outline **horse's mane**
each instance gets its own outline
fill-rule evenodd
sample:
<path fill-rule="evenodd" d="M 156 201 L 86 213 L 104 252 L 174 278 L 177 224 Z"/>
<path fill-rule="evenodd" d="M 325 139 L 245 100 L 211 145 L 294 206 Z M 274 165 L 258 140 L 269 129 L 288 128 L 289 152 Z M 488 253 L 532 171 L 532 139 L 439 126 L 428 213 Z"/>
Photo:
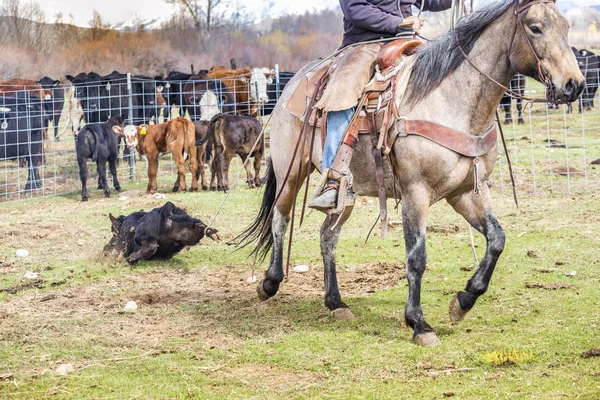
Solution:
<path fill-rule="evenodd" d="M 514 4 L 514 0 L 500 0 L 487 5 L 464 17 L 459 21 L 455 28 L 439 38 L 424 46 L 418 51 L 413 69 L 408 85 L 408 90 L 406 94 L 407 104 L 414 105 L 424 98 L 439 86 L 444 79 L 458 68 L 465 60 L 460 50 L 456 45 L 456 34 L 458 33 L 461 45 L 468 55 L 482 33 L 488 25 L 500 17 Z"/>

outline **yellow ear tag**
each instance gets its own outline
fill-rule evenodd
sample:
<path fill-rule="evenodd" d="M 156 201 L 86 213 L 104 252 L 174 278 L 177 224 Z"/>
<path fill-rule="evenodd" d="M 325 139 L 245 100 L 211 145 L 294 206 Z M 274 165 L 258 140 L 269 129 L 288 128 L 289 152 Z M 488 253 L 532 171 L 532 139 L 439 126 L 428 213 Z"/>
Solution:
<path fill-rule="evenodd" d="M 145 128 L 141 128 L 140 133 L 140 135 L 146 135 L 147 133 L 147 129 Z"/>

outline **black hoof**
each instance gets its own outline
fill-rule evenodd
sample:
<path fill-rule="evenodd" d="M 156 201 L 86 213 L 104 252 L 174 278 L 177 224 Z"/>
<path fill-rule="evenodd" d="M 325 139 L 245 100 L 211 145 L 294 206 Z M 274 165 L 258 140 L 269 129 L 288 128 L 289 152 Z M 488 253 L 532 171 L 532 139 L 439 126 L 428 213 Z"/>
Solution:
<path fill-rule="evenodd" d="M 209 188 L 206 186 L 202 186 L 202 190 L 205 191 L 207 191 Z"/>
<path fill-rule="evenodd" d="M 172 190 L 173 193 L 175 193 L 179 191 L 179 188 L 177 187 L 173 187 Z"/>
<path fill-rule="evenodd" d="M 87 202 L 88 201 L 88 197 L 82 197 L 82 202 Z"/>
<path fill-rule="evenodd" d="M 110 198 L 110 192 L 104 192 L 105 198 Z"/>
<path fill-rule="evenodd" d="M 212 187 L 211 186 L 210 191 L 214 191 L 213 192 L 217 190 L 216 187 Z"/>
<path fill-rule="evenodd" d="M 98 185 L 97 188 L 97 190 L 102 190 L 105 188 L 101 185 Z"/>

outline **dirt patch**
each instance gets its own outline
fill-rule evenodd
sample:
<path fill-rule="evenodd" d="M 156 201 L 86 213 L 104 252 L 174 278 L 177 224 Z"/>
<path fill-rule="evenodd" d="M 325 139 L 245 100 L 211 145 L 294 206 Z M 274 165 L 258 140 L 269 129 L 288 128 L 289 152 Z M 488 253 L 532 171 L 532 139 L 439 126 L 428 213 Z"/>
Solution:
<path fill-rule="evenodd" d="M 12 294 L 15 294 L 21 291 L 22 291 L 34 288 L 42 288 L 44 285 L 44 281 L 39 279 L 36 279 L 29 282 L 23 284 L 10 287 L 6 288 L 0 288 L 0 293 L 4 292 Z"/>
<path fill-rule="evenodd" d="M 547 284 L 537 283 L 530 283 L 529 282 L 525 283 L 525 288 L 538 289 L 550 290 L 567 289 L 576 289 L 576 286 L 572 284 L 560 282 Z"/>
<path fill-rule="evenodd" d="M 460 228 L 456 225 L 443 226 L 439 225 L 433 225 L 427 227 L 427 232 L 431 233 L 435 233 L 452 234 L 459 232 Z"/>
<path fill-rule="evenodd" d="M 600 349 L 590 349 L 582 354 L 582 358 L 600 357 Z"/>
<path fill-rule="evenodd" d="M 228 348 L 238 344 L 250 337 L 267 333 L 271 336 L 285 333 L 293 324 L 306 318 L 306 314 L 290 311 L 298 308 L 298 302 L 315 300 L 314 312 L 327 314 L 323 305 L 323 267 L 312 266 L 306 274 L 293 273 L 282 283 L 279 294 L 263 304 L 256 297 L 256 285 L 246 282 L 251 273 L 248 269 L 226 266 L 220 269 L 200 267 L 191 271 L 163 268 L 90 284 L 15 297 L 0 304 L 0 312 L 8 314 L 0 331 L 0 340 L 27 342 L 41 335 L 59 337 L 63 340 L 100 340 L 143 348 L 178 338 L 201 340 L 208 347 Z M 405 265 L 394 263 L 373 263 L 340 269 L 338 276 L 342 296 L 346 299 L 397 286 L 404 273 Z M 136 312 L 130 313 L 123 310 L 126 302 L 136 300 L 138 307 Z M 262 273 L 257 277 L 262 280 Z"/>

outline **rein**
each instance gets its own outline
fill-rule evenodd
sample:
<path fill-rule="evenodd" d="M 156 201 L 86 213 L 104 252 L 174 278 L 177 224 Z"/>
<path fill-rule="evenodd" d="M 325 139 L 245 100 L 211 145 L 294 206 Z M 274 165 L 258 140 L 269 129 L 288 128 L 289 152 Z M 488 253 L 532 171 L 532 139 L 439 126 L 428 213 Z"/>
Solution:
<path fill-rule="evenodd" d="M 542 65 L 541 61 L 530 40 L 526 33 L 521 14 L 534 5 L 546 3 L 555 3 L 555 0 L 535 0 L 519 7 L 519 0 L 515 0 L 515 14 L 516 20 L 509 48 L 509 57 L 512 51 L 514 40 L 519 26 L 521 27 L 521 31 L 529 47 L 537 62 L 538 77 L 548 89 L 551 95 L 547 98 L 534 98 L 526 97 L 512 90 L 508 87 L 502 84 L 488 74 L 484 72 L 478 67 L 475 64 L 465 51 L 461 44 L 457 31 L 455 30 L 456 43 L 464 58 L 470 65 L 482 75 L 496 85 L 502 88 L 511 98 L 515 99 L 524 100 L 530 103 L 549 103 L 556 104 L 565 102 L 556 99 L 554 95 L 554 87 L 551 81 L 551 75 Z M 518 72 L 516 68 L 512 68 Z"/>

